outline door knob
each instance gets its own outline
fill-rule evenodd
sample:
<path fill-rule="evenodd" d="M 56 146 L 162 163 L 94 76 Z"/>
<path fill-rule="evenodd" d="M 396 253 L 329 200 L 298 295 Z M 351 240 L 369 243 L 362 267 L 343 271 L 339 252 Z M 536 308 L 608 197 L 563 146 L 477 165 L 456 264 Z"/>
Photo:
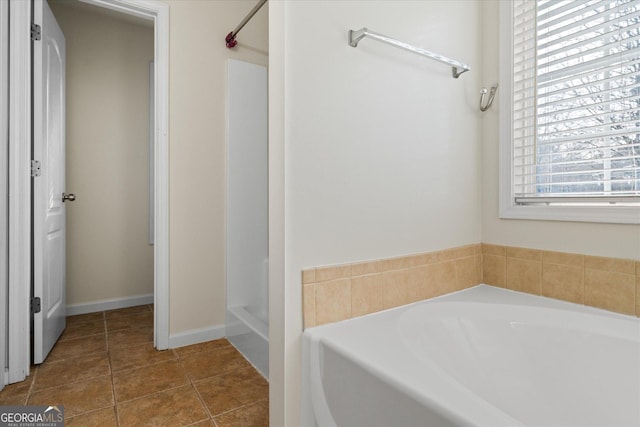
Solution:
<path fill-rule="evenodd" d="M 76 200 L 76 196 L 72 193 L 69 194 L 63 193 L 62 198 L 63 203 L 67 201 L 68 201 L 72 202 Z"/>

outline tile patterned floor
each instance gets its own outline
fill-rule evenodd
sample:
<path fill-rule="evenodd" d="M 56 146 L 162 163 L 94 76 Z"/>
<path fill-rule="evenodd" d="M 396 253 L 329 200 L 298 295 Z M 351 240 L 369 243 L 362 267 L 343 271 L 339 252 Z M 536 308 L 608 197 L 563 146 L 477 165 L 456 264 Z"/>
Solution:
<path fill-rule="evenodd" d="M 64 405 L 66 426 L 196 426 L 239 427 L 268 426 L 268 383 L 226 339 L 222 339 L 166 351 L 158 351 L 153 348 L 153 306 L 145 305 L 116 310 L 68 317 L 66 330 L 43 364 L 32 368 L 31 374 L 26 381 L 8 386 L 0 392 L 0 405 Z"/>

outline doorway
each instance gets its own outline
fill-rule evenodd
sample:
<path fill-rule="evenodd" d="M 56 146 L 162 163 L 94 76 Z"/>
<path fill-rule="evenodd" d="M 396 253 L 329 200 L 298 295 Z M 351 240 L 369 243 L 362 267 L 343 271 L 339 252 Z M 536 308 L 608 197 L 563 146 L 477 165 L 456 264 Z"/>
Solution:
<path fill-rule="evenodd" d="M 9 291 L 8 338 L 5 344 L 8 351 L 8 376 L 5 382 L 21 382 L 29 373 L 30 352 L 29 338 L 29 290 L 32 276 L 30 268 L 31 238 L 30 224 L 28 220 L 31 207 L 30 171 L 21 165 L 30 164 L 32 153 L 29 149 L 31 137 L 30 98 L 30 47 L 31 40 L 30 25 L 23 26 L 19 23 L 30 23 L 32 3 L 18 0 L 10 0 L 10 36 L 11 92 L 9 98 L 10 115 L 9 134 L 15 137 L 9 140 L 9 192 L 17 195 L 9 201 L 9 228 L 12 238 L 9 243 Z M 154 256 L 154 344 L 157 349 L 167 349 L 169 344 L 168 305 L 169 277 L 168 272 L 168 46 L 168 5 L 155 1 L 123 0 L 83 0 L 88 3 L 152 21 L 154 25 L 154 69 L 155 73 L 154 100 L 155 137 L 154 170 L 155 244 L 153 248 Z"/>
<path fill-rule="evenodd" d="M 153 61 L 154 31 L 153 22 L 74 0 L 47 0 L 53 22 L 42 27 L 41 42 L 35 44 L 35 59 L 37 71 L 38 50 L 49 44 L 47 27 L 59 26 L 66 56 L 65 67 L 66 118 L 65 185 L 58 192 L 72 193 L 60 206 L 66 211 L 66 315 L 81 314 L 153 303 L 153 231 L 149 232 L 149 224 L 153 224 L 153 207 L 149 207 L 148 196 L 153 187 L 149 172 L 153 170 L 149 157 L 151 149 L 149 123 L 152 116 L 149 63 Z M 42 362 L 36 351 L 39 341 L 36 337 L 34 341 L 34 363 Z M 53 161 L 43 161 L 43 177 L 47 178 L 45 165 L 51 168 Z M 34 179 L 34 192 L 37 188 L 45 179 Z M 46 198 L 34 193 L 35 204 Z M 45 293 L 42 299 L 43 312 L 47 301 Z M 36 239 L 34 257 L 39 254 Z M 34 158 L 41 160 L 42 156 L 35 153 Z"/>

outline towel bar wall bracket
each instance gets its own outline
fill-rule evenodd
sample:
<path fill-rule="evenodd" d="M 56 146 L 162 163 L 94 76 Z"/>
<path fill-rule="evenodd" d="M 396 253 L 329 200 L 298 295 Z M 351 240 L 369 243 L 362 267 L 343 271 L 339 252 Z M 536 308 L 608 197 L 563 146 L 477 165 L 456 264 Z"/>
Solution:
<path fill-rule="evenodd" d="M 454 60 L 444 56 L 397 40 L 369 30 L 365 27 L 358 30 L 349 30 L 349 45 L 355 48 L 364 37 L 369 37 L 412 52 L 446 64 L 452 66 L 452 76 L 457 79 L 463 73 L 470 70 L 470 66 L 459 61 Z"/>

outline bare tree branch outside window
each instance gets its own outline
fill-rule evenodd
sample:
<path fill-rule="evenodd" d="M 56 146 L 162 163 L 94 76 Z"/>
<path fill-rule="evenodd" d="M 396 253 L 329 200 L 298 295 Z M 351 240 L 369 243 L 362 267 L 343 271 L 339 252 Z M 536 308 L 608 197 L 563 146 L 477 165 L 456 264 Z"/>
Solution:
<path fill-rule="evenodd" d="M 593 196 L 640 196 L 640 0 L 600 0 L 570 1 L 540 0 L 536 2 L 535 44 L 535 124 L 534 147 L 529 154 L 533 157 L 530 170 L 535 174 L 530 195 L 554 196 L 578 195 Z"/>

